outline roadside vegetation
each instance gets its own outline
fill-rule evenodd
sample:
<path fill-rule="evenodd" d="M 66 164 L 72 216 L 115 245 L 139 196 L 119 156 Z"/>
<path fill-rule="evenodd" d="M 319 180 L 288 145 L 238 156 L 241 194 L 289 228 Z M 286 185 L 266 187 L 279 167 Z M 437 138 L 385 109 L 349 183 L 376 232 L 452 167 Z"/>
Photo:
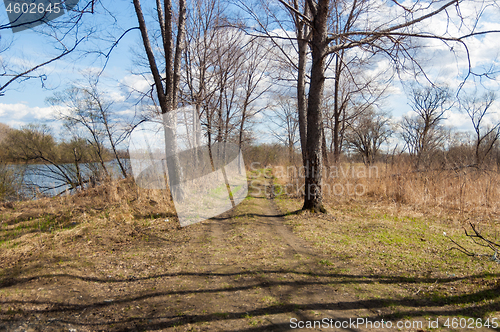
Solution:
<path fill-rule="evenodd" d="M 500 310 L 500 262 L 497 257 L 500 243 L 500 221 L 498 215 L 500 203 L 499 176 L 497 171 L 472 167 L 440 168 L 418 171 L 405 161 L 390 163 L 375 163 L 369 166 L 361 163 L 344 164 L 332 167 L 324 172 L 332 174 L 324 189 L 327 214 L 323 215 L 301 211 L 302 198 L 296 180 L 290 173 L 296 167 L 274 167 L 267 170 L 274 182 L 274 199 L 287 221 L 297 235 L 311 242 L 317 250 L 331 257 L 318 263 L 331 268 L 332 272 L 344 275 L 355 275 L 361 279 L 350 285 L 360 299 L 369 300 L 385 299 L 387 310 L 382 310 L 388 319 L 411 317 L 480 317 L 484 319 L 498 317 Z M 471 226 L 495 245 L 487 246 L 482 240 L 470 236 L 475 234 Z M 336 262 L 339 258 L 344 263 L 339 266 Z M 415 307 L 414 300 L 421 304 Z"/>
<path fill-rule="evenodd" d="M 295 233 L 314 244 L 317 250 L 332 258 L 318 262 L 330 267 L 333 273 L 348 275 L 355 274 L 360 281 L 346 286 L 352 288 L 360 299 L 384 299 L 388 310 L 384 311 L 387 318 L 454 316 L 480 318 L 484 319 L 498 317 L 500 312 L 499 281 L 500 264 L 492 259 L 493 254 L 490 250 L 477 246 L 464 233 L 462 219 L 454 214 L 446 216 L 416 210 L 410 206 L 397 206 L 390 204 L 356 201 L 356 202 L 327 205 L 330 213 L 326 218 L 311 213 L 297 215 L 293 214 L 286 217 L 287 223 L 293 227 Z M 498 220 L 482 220 L 480 227 L 486 234 L 493 237 L 499 233 L 500 227 Z M 300 209 L 300 201 L 296 199 L 277 197 L 277 201 L 283 212 Z M 484 257 L 470 257 L 457 250 L 457 246 L 449 240 L 448 236 L 461 245 L 478 254 L 484 254 Z M 345 263 L 340 267 L 334 262 L 339 259 Z M 421 305 L 413 306 L 414 301 L 418 301 Z"/>
<path fill-rule="evenodd" d="M 17 40 L 8 41 L 0 52 L 4 60 L 0 96 L 16 85 L 38 77 L 45 87 L 58 86 L 45 100 L 55 126 L 22 122 L 36 111 L 28 93 L 19 101 L 31 114 L 11 118 L 8 109 L 0 115 L 10 123 L 24 123 L 19 129 L 0 124 L 0 330 L 43 330 L 52 323 L 54 330 L 158 330 L 165 328 L 250 331 L 267 327 L 288 329 L 290 317 L 310 319 L 336 313 L 341 317 L 372 317 L 394 319 L 423 319 L 454 316 L 486 320 L 500 318 L 500 130 L 495 61 L 486 55 L 497 30 L 486 30 L 499 7 L 499 2 L 427 2 L 295 0 L 259 1 L 254 2 L 211 0 L 150 2 L 135 0 L 110 9 L 99 1 L 66 1 L 63 18 L 33 32 L 54 39 L 55 45 L 48 43 L 37 64 L 17 54 Z M 200 203 L 224 199 L 227 191 L 233 209 L 210 220 L 181 228 L 173 205 L 187 200 L 186 209 L 198 216 Z M 233 196 L 243 187 L 230 182 L 226 173 L 227 146 L 238 146 L 248 169 L 249 196 L 237 207 Z M 59 84 L 48 84 L 42 68 L 68 55 Z M 201 183 L 209 172 L 218 176 L 219 169 L 225 182 L 207 194 Z M 131 72 L 116 71 L 116 55 L 124 44 L 135 45 L 118 66 Z M 12 22 L 2 28 L 25 29 L 25 23 Z M 196 180 L 191 192 L 180 184 L 187 179 Z M 137 158 L 135 180 L 129 166 L 134 164 L 134 144 Z M 10 57 L 21 59 L 17 65 L 6 61 Z M 32 321 L 41 326 L 21 326 Z"/>
<path fill-rule="evenodd" d="M 0 275 L 1 295 L 5 302 L 0 311 L 5 323 L 25 320 L 31 309 L 37 311 L 46 319 L 50 317 L 61 324 L 75 311 L 89 308 L 82 318 L 68 320 L 81 328 L 88 325 L 113 331 L 135 323 L 150 329 L 155 326 L 197 329 L 206 326 L 216 329 L 268 326 L 267 317 L 279 317 L 285 322 L 294 317 L 317 319 L 328 314 L 337 301 L 353 304 L 357 311 L 348 314 L 375 319 L 424 321 L 439 318 L 442 326 L 446 318 L 491 319 L 500 314 L 499 264 L 490 259 L 493 252 L 475 245 L 464 233 L 465 220 L 480 216 L 479 212 L 414 205 L 371 194 L 349 197 L 327 196 L 328 215 L 300 211 L 302 197 L 278 193 L 284 182 L 276 176 L 276 169 L 248 170 L 250 190 L 248 198 L 228 216 L 179 229 L 171 197 L 165 191 L 140 189 L 129 179 L 111 182 L 71 195 L 5 204 L 0 207 L 0 241 L 2 268 Z M 500 231 L 499 221 L 485 215 L 483 219 L 474 219 L 486 236 L 494 240 Z M 275 204 L 298 240 L 280 238 L 280 224 L 269 224 L 270 220 L 281 223 L 267 204 Z M 249 313 L 236 314 L 226 305 L 231 298 L 244 295 L 252 309 L 246 309 Z M 471 258 L 456 250 L 450 238 L 474 252 L 489 256 Z M 307 292 L 323 284 L 326 303 L 320 304 Z M 198 279 L 205 263 L 210 270 L 219 265 L 226 274 L 210 273 Z M 300 287 L 286 295 L 279 296 L 292 282 L 307 291 L 298 297 Z M 174 313 L 162 324 L 152 309 Z M 217 290 L 206 294 L 194 290 L 206 285 Z M 290 241 L 300 251 L 290 253 L 283 241 Z M 50 306 L 37 305 L 36 296 L 43 296 Z M 39 292 L 53 282 L 56 292 Z M 208 307 L 188 304 L 192 301 L 213 303 Z M 62 305 L 66 297 L 72 299 L 72 306 Z M 27 300 L 26 305 L 16 304 L 16 298 Z M 167 297 L 171 289 L 176 301 Z M 234 288 L 243 289 L 243 293 L 232 292 Z M 253 277 L 263 284 L 252 284 Z M 82 301 L 72 294 L 85 296 Z M 58 287 L 62 283 L 69 293 Z M 274 187 L 273 200 L 269 190 Z"/>

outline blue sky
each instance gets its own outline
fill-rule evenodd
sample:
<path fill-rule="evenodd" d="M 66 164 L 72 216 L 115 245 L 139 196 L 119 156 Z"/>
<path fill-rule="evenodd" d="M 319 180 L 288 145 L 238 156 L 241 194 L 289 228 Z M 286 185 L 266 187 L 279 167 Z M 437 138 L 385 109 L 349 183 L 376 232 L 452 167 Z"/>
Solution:
<path fill-rule="evenodd" d="M 96 27 L 95 32 L 82 42 L 77 50 L 62 59 L 48 65 L 38 72 L 46 75 L 46 80 L 35 78 L 11 85 L 0 99 L 0 122 L 16 127 L 32 122 L 50 122 L 54 119 L 46 102 L 46 98 L 52 96 L 57 90 L 62 90 L 72 82 L 84 79 L 84 74 L 90 70 L 101 70 L 105 62 L 105 57 L 96 55 L 95 51 L 107 52 L 111 44 L 110 34 L 119 36 L 121 32 L 136 25 L 136 20 L 131 3 L 124 2 L 117 6 L 110 1 L 103 1 L 104 6 L 112 6 L 117 23 L 99 6 L 95 14 L 86 14 L 79 38 L 85 37 L 88 27 Z M 12 45 L 0 55 L 3 61 L 8 61 L 11 65 L 35 64 L 39 63 L 59 53 L 54 49 L 53 39 L 45 37 L 41 32 L 41 28 L 14 33 L 6 29 L 0 31 L 0 45 Z M 102 77 L 102 85 L 104 89 L 114 89 L 110 94 L 113 98 L 122 93 L 119 84 L 130 72 L 133 67 L 131 48 L 136 48 L 139 35 L 137 31 L 132 31 L 123 38 L 110 55 L 108 63 Z M 0 22 L 7 22 L 7 16 L 2 4 L 0 10 Z M 72 45 L 72 39 L 68 38 L 67 44 Z"/>
<path fill-rule="evenodd" d="M 87 50 L 100 50 L 106 53 L 109 48 L 111 36 L 119 36 L 121 32 L 137 25 L 131 1 L 113 2 L 109 0 L 103 0 L 103 5 L 113 14 L 114 18 L 101 7 L 96 8 L 96 13 L 87 15 L 81 31 L 91 27 L 96 30 L 81 46 L 78 51 L 59 61 L 44 68 L 42 72 L 47 75 L 43 88 L 40 79 L 32 79 L 12 86 L 0 100 L 0 121 L 16 128 L 24 124 L 35 122 L 51 123 L 53 119 L 52 109 L 44 101 L 56 91 L 64 89 L 71 81 L 84 79 L 82 74 L 89 70 L 100 70 L 103 66 L 105 59 L 93 53 L 86 53 Z M 131 104 L 123 101 L 129 91 L 123 84 L 144 88 L 148 85 L 141 77 L 132 75 L 132 71 L 137 70 L 135 64 L 136 58 L 132 51 L 142 52 L 138 29 L 127 34 L 113 51 L 101 79 L 102 87 L 119 106 L 132 113 Z M 1 41 L 2 46 L 12 42 L 11 47 L 0 54 L 2 60 L 17 64 L 24 62 L 36 63 L 48 55 L 56 54 L 48 39 L 36 31 L 28 30 L 14 34 L 9 30 L 0 30 Z M 466 64 L 462 53 L 451 52 L 450 48 L 438 42 L 428 41 L 423 56 L 427 57 L 426 66 L 433 80 L 449 84 L 453 90 L 460 84 L 460 72 Z M 498 35 L 483 37 L 473 41 L 471 51 L 474 68 L 496 63 L 500 47 L 500 39 Z M 392 112 L 394 118 L 397 119 L 410 111 L 402 86 L 396 82 L 392 88 L 384 107 Z M 470 129 L 467 119 L 464 115 L 456 112 L 449 112 L 446 124 L 465 130 Z M 483 29 L 499 28 L 500 23 L 496 23 L 495 15 L 490 20 L 485 22 Z M 142 0 L 145 14 L 151 13 L 154 2 Z M 0 5 L 0 22 L 6 22 L 7 18 L 4 7 Z M 498 82 L 486 81 L 486 86 L 494 90 L 498 90 Z M 443 20 L 435 20 L 431 23 L 438 29 L 443 28 Z M 500 116 L 493 115 L 491 121 L 500 120 Z M 259 130 L 266 131 L 265 126 L 259 126 Z M 404 80 L 412 80 L 412 77 L 403 77 Z M 382 67 L 389 64 L 381 63 Z"/>
<path fill-rule="evenodd" d="M 125 31 L 138 25 L 133 6 L 131 1 L 121 2 L 119 6 L 109 0 L 103 0 L 103 7 L 96 8 L 96 14 L 86 14 L 79 36 L 84 36 L 87 29 L 96 30 L 80 46 L 75 52 L 56 62 L 44 67 L 39 73 L 46 74 L 46 81 L 35 78 L 11 85 L 0 99 L 0 122 L 16 128 L 29 123 L 46 123 L 52 126 L 56 135 L 64 139 L 64 132 L 60 133 L 60 126 L 54 119 L 53 109 L 46 103 L 46 99 L 56 92 L 64 89 L 73 82 L 85 81 L 85 73 L 90 71 L 99 72 L 105 67 L 99 81 L 99 88 L 107 92 L 107 97 L 115 102 L 117 108 L 131 116 L 134 111 L 136 100 L 125 100 L 133 88 L 144 91 L 149 89 L 150 85 L 142 76 L 133 74 L 145 69 L 136 67 L 137 57 L 134 53 L 143 53 L 143 47 L 138 29 L 128 32 L 113 49 L 108 59 L 102 55 L 108 53 L 113 42 Z M 41 28 L 14 33 L 9 30 L 0 30 L 0 44 L 12 46 L 0 54 L 1 60 L 16 64 L 37 64 L 59 53 L 53 50 L 53 39 L 44 37 L 40 32 Z M 142 0 L 144 15 L 153 14 L 154 1 Z M 0 4 L 0 22 L 7 22 L 7 16 L 4 7 Z M 106 10 L 112 10 L 112 17 Z M 101 55 L 97 55 L 97 51 L 101 51 Z"/>

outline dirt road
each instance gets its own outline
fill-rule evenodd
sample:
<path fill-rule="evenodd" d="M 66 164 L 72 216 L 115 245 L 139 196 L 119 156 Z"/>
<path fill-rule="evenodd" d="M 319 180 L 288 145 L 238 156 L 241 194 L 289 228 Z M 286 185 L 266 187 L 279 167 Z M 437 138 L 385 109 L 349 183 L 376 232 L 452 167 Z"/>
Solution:
<path fill-rule="evenodd" d="M 76 252 L 69 254 L 51 255 L 52 259 L 27 260 L 5 276 L 0 286 L 0 330 L 15 331 L 270 331 L 291 330 L 324 319 L 321 327 L 313 330 L 366 330 L 346 323 L 350 320 L 366 316 L 376 321 L 377 312 L 366 309 L 344 285 L 343 279 L 332 271 L 342 271 L 343 261 L 315 251 L 311 244 L 293 234 L 271 200 L 263 195 L 248 198 L 234 210 L 220 217 L 181 229 L 172 226 L 165 234 L 154 228 L 132 231 L 130 235 L 133 240 L 110 244 L 97 237 L 88 241 L 101 243 L 97 247 L 81 248 L 81 242 L 63 244 L 61 248 Z M 165 219 L 157 219 L 152 224 L 167 223 Z M 344 329 L 334 328 L 340 324 L 344 324 Z"/>

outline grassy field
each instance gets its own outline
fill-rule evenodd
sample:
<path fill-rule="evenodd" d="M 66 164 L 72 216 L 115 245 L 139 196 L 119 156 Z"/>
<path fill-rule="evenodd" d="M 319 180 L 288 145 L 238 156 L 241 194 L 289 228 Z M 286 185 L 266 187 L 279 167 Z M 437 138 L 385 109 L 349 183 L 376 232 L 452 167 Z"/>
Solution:
<path fill-rule="evenodd" d="M 467 213 L 458 209 L 421 204 L 408 204 L 389 195 L 343 196 L 330 195 L 325 198 L 328 214 L 297 213 L 302 203 L 300 197 L 279 193 L 285 181 L 268 171 L 250 172 L 250 195 L 230 215 L 184 228 L 179 227 L 169 195 L 161 191 L 137 189 L 130 180 L 107 184 L 76 195 L 0 205 L 0 327 L 29 329 L 57 331 L 73 328 L 79 331 L 228 330 L 281 330 L 289 328 L 289 318 L 314 319 L 325 317 L 370 317 L 374 319 L 440 321 L 439 330 L 457 330 L 443 325 L 449 317 L 476 326 L 481 322 L 492 324 L 494 318 L 500 319 L 500 264 L 490 260 L 493 251 L 476 245 L 463 233 L 468 221 L 474 221 L 489 238 L 498 240 L 500 229 L 493 204 L 485 215 L 476 209 Z M 473 252 L 487 256 L 469 257 L 458 251 L 450 239 Z M 264 199 L 264 185 L 275 190 L 274 199 Z M 260 187 L 252 188 L 253 180 L 258 180 Z"/>
<path fill-rule="evenodd" d="M 294 195 L 285 195 L 281 188 L 292 182 L 290 178 L 275 176 L 276 202 L 297 235 L 313 243 L 318 251 L 345 262 L 341 268 L 327 260 L 320 263 L 331 267 L 332 271 L 363 276 L 361 281 L 353 286 L 360 298 L 369 299 L 382 299 L 390 310 L 387 317 L 411 317 L 444 315 L 450 317 L 500 318 L 500 265 L 493 256 L 494 250 L 476 244 L 465 234 L 465 230 L 471 234 L 470 222 L 487 238 L 500 243 L 500 227 L 497 183 L 487 181 L 491 174 L 460 174 L 448 178 L 442 171 L 433 174 L 403 173 L 397 177 L 389 176 L 384 169 L 375 176 L 352 177 L 365 167 L 358 165 L 355 172 L 343 171 L 348 176 L 334 178 L 326 181 L 342 184 L 346 189 L 348 183 L 363 185 L 363 195 L 343 195 L 326 194 L 324 201 L 329 214 L 293 213 L 302 207 L 302 199 Z M 473 191 L 452 195 L 454 188 L 461 180 Z M 458 245 L 477 256 L 471 257 L 461 252 Z M 488 198 L 479 194 L 490 190 Z M 418 300 L 419 306 L 408 305 Z M 494 173 L 492 181 L 498 177 Z M 369 174 L 366 169 L 362 174 Z"/>

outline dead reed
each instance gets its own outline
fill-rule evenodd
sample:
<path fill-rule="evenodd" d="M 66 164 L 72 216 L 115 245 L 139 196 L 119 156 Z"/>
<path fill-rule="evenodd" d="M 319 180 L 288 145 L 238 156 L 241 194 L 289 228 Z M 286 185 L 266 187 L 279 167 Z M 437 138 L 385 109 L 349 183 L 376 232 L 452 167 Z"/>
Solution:
<path fill-rule="evenodd" d="M 446 210 L 450 213 L 481 215 L 499 214 L 500 202 L 500 173 L 495 170 L 490 170 L 473 167 L 440 168 L 420 170 L 416 170 L 408 163 L 399 163 L 379 163 L 369 166 L 363 164 L 345 163 L 325 167 L 323 173 L 323 183 L 322 187 L 325 201 L 333 203 L 341 203 L 372 200 L 382 203 L 410 206 L 416 209 L 435 209 Z M 283 194 L 295 198 L 304 196 L 304 171 L 300 166 L 275 166 L 272 170 L 278 184 L 275 195 Z"/>

